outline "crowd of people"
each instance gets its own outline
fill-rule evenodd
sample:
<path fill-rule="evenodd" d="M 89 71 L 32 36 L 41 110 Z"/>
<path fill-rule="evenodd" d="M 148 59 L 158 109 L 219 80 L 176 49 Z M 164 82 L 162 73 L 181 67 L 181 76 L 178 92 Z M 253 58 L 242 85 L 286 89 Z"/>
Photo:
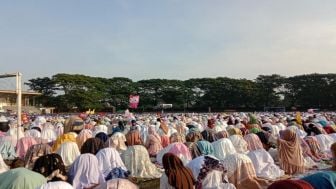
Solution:
<path fill-rule="evenodd" d="M 70 188 L 81 189 L 134 189 L 139 188 L 139 180 L 159 180 L 160 184 L 150 188 L 171 189 L 281 189 L 287 188 L 296 189 L 331 189 L 336 187 L 336 112 L 307 113 L 292 112 L 276 113 L 204 113 L 134 114 L 125 110 L 125 114 L 77 115 L 50 115 L 44 116 L 30 115 L 27 121 L 19 127 L 15 116 L 0 116 L 0 188 L 13 189 L 66 189 Z"/>

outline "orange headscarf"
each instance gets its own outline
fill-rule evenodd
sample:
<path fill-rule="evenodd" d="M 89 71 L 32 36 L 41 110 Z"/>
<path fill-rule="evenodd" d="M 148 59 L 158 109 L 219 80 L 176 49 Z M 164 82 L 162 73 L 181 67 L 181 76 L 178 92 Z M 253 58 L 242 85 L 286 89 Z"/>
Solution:
<path fill-rule="evenodd" d="M 141 139 L 139 131 L 136 129 L 132 129 L 134 130 L 130 130 L 126 135 L 126 138 L 127 146 L 140 145 L 144 144 L 143 143 Z"/>
<path fill-rule="evenodd" d="M 294 131 L 288 129 L 282 132 L 282 139 L 278 139 L 279 150 L 278 148 L 279 153 L 280 167 L 284 170 L 286 174 L 290 174 L 303 173 L 304 171 L 304 159 L 302 153 L 302 151 L 299 138 L 298 137 Z"/>

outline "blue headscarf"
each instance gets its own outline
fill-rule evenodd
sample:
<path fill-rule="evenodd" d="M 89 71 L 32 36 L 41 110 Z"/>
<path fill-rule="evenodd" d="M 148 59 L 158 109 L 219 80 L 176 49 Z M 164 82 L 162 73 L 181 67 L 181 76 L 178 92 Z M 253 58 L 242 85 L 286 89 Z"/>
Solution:
<path fill-rule="evenodd" d="M 214 155 L 214 149 L 211 143 L 207 141 L 203 140 L 202 140 L 200 141 L 199 141 L 196 143 L 199 150 L 202 156 L 203 155 Z"/>
<path fill-rule="evenodd" d="M 336 188 L 336 172 L 332 171 L 326 171 L 322 172 L 316 173 L 303 178 L 301 179 L 309 183 L 313 186 L 314 189 L 329 189 Z"/>
<path fill-rule="evenodd" d="M 326 127 L 328 124 L 326 121 L 322 120 L 320 120 L 319 123 L 324 127 Z"/>
<path fill-rule="evenodd" d="M 108 139 L 108 135 L 103 132 L 98 133 L 95 137 L 95 138 L 99 138 L 101 140 L 105 143 Z"/>

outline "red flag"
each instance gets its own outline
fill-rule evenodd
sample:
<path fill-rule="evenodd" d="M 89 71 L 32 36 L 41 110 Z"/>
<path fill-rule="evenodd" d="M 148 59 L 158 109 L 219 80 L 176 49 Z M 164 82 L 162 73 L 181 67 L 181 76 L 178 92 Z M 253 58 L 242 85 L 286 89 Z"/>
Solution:
<path fill-rule="evenodd" d="M 129 107 L 133 109 L 136 109 L 138 107 L 139 101 L 139 95 L 130 95 L 129 102 Z"/>

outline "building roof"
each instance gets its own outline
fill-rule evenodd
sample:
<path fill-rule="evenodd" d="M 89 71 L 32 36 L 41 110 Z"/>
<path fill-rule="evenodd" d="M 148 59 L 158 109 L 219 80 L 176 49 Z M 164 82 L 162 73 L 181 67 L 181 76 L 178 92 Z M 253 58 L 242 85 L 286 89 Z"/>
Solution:
<path fill-rule="evenodd" d="M 30 91 L 22 91 L 22 95 L 28 95 L 37 96 L 42 95 L 41 93 Z M 0 90 L 0 94 L 16 94 L 16 91 L 14 90 Z"/>

